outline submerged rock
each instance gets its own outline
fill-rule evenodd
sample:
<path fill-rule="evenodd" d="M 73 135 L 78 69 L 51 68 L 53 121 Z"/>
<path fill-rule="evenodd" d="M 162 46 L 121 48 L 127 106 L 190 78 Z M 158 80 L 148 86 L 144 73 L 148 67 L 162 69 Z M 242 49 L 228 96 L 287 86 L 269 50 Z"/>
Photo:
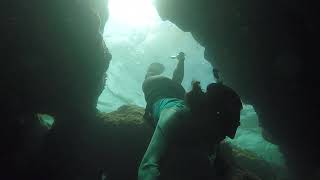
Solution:
<path fill-rule="evenodd" d="M 144 108 L 138 106 L 130 105 L 124 105 L 115 111 L 108 113 L 101 113 L 99 117 L 103 119 L 104 125 L 104 146 L 104 156 L 106 164 L 106 170 L 111 180 L 118 179 L 137 179 L 137 172 L 139 164 L 148 145 L 152 135 L 152 127 L 148 123 L 143 120 Z"/>
<path fill-rule="evenodd" d="M 237 167 L 239 168 L 235 168 L 239 170 L 244 170 L 245 173 L 240 173 L 245 176 L 249 175 L 253 177 L 255 177 L 262 180 L 279 180 L 279 179 L 283 180 L 287 178 L 287 170 L 285 167 L 281 167 L 280 165 L 271 164 L 254 152 L 232 144 L 228 142 L 229 143 L 222 143 L 220 147 L 221 150 L 224 158 L 227 162 L 233 166 Z"/>
<path fill-rule="evenodd" d="M 109 113 L 101 114 L 102 115 L 100 117 L 104 120 L 106 124 L 121 125 L 144 126 L 144 122 L 145 123 L 142 117 L 143 117 L 144 112 L 144 108 L 138 106 L 132 105 L 126 105 L 119 107 L 117 110 Z"/>

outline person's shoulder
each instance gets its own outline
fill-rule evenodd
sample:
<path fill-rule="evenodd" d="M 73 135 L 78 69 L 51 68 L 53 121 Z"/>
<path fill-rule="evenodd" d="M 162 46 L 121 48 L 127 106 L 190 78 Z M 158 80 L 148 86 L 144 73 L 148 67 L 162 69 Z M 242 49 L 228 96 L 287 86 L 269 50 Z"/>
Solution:
<path fill-rule="evenodd" d="M 156 76 L 152 76 L 144 80 L 143 84 L 146 84 L 154 82 L 165 81 L 171 81 L 171 79 L 165 76 L 158 75 Z"/>
<path fill-rule="evenodd" d="M 145 79 L 142 84 L 142 88 L 147 88 L 145 87 L 153 86 L 159 83 L 160 82 L 165 81 L 165 80 L 167 77 L 162 76 L 158 75 L 156 76 L 152 76 Z"/>
<path fill-rule="evenodd" d="M 149 80 L 160 80 L 167 79 L 172 80 L 170 78 L 162 75 L 155 75 L 157 76 L 152 76 L 146 79 Z"/>

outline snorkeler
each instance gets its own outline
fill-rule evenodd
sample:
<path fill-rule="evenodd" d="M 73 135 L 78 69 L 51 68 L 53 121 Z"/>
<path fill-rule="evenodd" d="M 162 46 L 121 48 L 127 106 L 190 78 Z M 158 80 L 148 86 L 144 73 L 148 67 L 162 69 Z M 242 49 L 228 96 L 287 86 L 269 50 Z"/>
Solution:
<path fill-rule="evenodd" d="M 239 125 L 240 115 L 242 104 L 238 95 L 230 88 L 220 83 L 213 83 L 207 86 L 207 91 L 203 92 L 198 81 L 192 82 L 192 90 L 187 94 L 181 84 L 184 74 L 184 63 L 185 57 L 183 52 L 176 56 L 178 63 L 174 71 L 172 79 L 160 75 L 164 70 L 164 66 L 159 63 L 152 63 L 148 69 L 142 87 L 147 104 L 144 118 L 151 122 L 154 126 L 154 132 L 148 147 L 140 164 L 138 175 L 138 180 L 145 180 L 172 179 L 176 180 L 207 179 L 211 177 L 211 162 L 209 156 L 215 153 L 216 146 L 227 136 L 233 138 Z"/>

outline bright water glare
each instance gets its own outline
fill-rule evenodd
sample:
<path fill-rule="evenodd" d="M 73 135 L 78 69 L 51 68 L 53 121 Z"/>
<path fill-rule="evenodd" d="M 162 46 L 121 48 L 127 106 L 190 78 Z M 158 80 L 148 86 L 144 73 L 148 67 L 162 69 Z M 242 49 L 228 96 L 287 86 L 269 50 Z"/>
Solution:
<path fill-rule="evenodd" d="M 108 77 L 107 84 L 104 91 L 99 98 L 98 109 L 105 112 L 116 110 L 120 106 L 124 104 L 135 104 L 141 106 L 145 106 L 144 97 L 141 89 L 141 85 L 148 65 L 154 62 L 159 62 L 165 65 L 166 69 L 164 75 L 171 77 L 177 61 L 168 58 L 182 51 L 186 53 L 185 74 L 183 85 L 187 90 L 190 89 L 190 84 L 193 79 L 200 80 L 204 89 L 208 83 L 213 81 L 211 65 L 203 58 L 204 49 L 200 44 L 195 41 L 190 33 L 182 31 L 170 22 L 161 20 L 151 0 L 109 0 L 109 19 L 105 28 L 104 37 L 106 44 L 113 56 L 108 72 Z"/>

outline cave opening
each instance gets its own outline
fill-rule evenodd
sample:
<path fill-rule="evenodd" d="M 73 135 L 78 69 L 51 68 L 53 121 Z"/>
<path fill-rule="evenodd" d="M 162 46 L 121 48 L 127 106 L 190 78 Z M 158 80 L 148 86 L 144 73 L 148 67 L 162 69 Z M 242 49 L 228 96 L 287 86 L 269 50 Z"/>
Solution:
<path fill-rule="evenodd" d="M 176 62 L 168 57 L 176 54 L 181 51 L 186 52 L 185 77 L 182 84 L 187 91 L 191 88 L 191 80 L 199 80 L 203 89 L 210 83 L 214 81 L 212 73 L 212 66 L 204 57 L 204 48 L 192 37 L 191 33 L 182 31 L 174 24 L 168 21 L 162 21 L 153 5 L 152 0 L 109 0 L 109 17 L 103 36 L 106 43 L 113 57 L 107 72 L 107 82 L 104 90 L 100 96 L 98 101 L 97 108 L 103 112 L 111 112 L 123 105 L 129 104 L 144 107 L 145 103 L 141 87 L 147 66 L 154 62 L 161 62 L 166 68 L 164 75 L 171 76 Z M 262 130 L 258 122 L 258 118 L 256 113 L 251 105 L 245 105 L 241 115 L 241 125 L 234 140 L 226 139 L 236 146 L 255 153 L 260 157 L 273 165 L 277 170 L 278 176 L 286 176 L 284 172 L 284 162 L 282 154 L 279 151 L 278 146 L 268 142 L 262 137 Z"/>
<path fill-rule="evenodd" d="M 203 88 L 208 84 L 213 81 L 212 68 L 209 62 L 204 59 L 204 48 L 192 37 L 191 33 L 184 32 L 172 23 L 168 21 L 162 21 L 159 16 L 153 4 L 152 0 L 138 0 L 134 1 L 126 0 L 109 0 L 109 18 L 104 30 L 104 39 L 113 57 L 107 72 L 107 82 L 104 90 L 100 96 L 97 107 L 100 111 L 107 112 L 115 110 L 122 105 L 127 104 L 134 104 L 144 107 L 145 104 L 141 86 L 148 65 L 154 62 L 158 62 L 163 63 L 166 69 L 164 74 L 171 77 L 177 61 L 170 59 L 170 56 L 175 55 L 181 51 L 186 52 L 185 75 L 182 85 L 188 90 L 191 89 L 191 80 L 200 80 Z"/>

